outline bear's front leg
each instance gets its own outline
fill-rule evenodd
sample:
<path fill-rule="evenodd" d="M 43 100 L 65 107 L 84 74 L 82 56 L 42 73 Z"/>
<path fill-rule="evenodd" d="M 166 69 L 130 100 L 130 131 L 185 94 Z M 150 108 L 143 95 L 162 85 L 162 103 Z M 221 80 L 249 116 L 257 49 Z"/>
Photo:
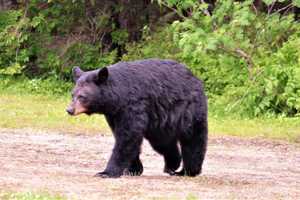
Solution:
<path fill-rule="evenodd" d="M 105 178 L 115 178 L 119 177 L 123 174 L 124 170 L 129 168 L 131 163 L 139 156 L 140 152 L 140 148 L 142 143 L 143 137 L 142 133 L 140 132 L 125 130 L 121 131 L 123 132 L 116 132 L 114 133 L 116 141 L 115 145 L 114 146 L 112 154 L 109 160 L 105 170 L 102 172 L 97 173 L 95 176 Z"/>
<path fill-rule="evenodd" d="M 106 167 L 104 171 L 95 175 L 103 178 L 112 177 L 119 177 L 123 174 L 125 169 L 134 169 L 135 172 L 139 172 L 141 174 L 143 169 L 142 164 L 134 162 L 139 156 L 144 133 L 146 130 L 148 120 L 147 116 L 144 111 L 144 105 L 139 100 L 136 104 L 132 101 L 130 106 L 129 106 L 120 113 L 114 116 L 105 116 L 109 123 L 113 132 L 115 139 L 115 144 L 113 149 L 112 154 Z M 132 168 L 132 163 L 134 164 L 134 168 Z"/>

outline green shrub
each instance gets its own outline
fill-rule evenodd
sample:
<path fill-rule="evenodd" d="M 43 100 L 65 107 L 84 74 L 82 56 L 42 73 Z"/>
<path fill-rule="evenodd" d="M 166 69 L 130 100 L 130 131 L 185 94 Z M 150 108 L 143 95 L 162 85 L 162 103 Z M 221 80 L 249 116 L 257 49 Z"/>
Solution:
<path fill-rule="evenodd" d="M 63 58 L 62 57 L 63 65 L 68 71 L 66 72 L 69 72 L 68 66 L 74 66 L 72 65 L 82 66 L 82 69 L 87 70 L 89 70 L 109 65 L 115 62 L 117 56 L 116 51 L 112 51 L 108 53 L 101 53 L 100 51 L 101 47 L 89 44 L 88 43 L 78 42 L 68 48 Z"/>
<path fill-rule="evenodd" d="M 0 31 L 2 31 L 7 27 L 15 24 L 20 16 L 23 15 L 21 14 L 23 13 L 18 10 L 9 10 L 5 11 L 5 10 L 0 12 Z"/>
<path fill-rule="evenodd" d="M 148 27 L 145 27 L 142 41 L 133 43 L 127 43 L 126 45 L 126 49 L 127 53 L 123 55 L 122 60 L 127 61 L 140 59 L 153 58 L 160 58 L 180 60 L 180 51 L 176 46 L 173 40 L 172 28 L 168 26 L 164 27 L 159 27 L 155 32 L 150 33 L 150 30 L 148 30 Z"/>
<path fill-rule="evenodd" d="M 278 13 L 268 14 L 260 13 L 256 13 L 251 10 L 252 1 L 238 2 L 234 2 L 231 0 L 225 0 L 216 2 L 216 7 L 211 15 L 203 11 L 208 7 L 204 4 L 199 4 L 192 7 L 191 17 L 173 23 L 174 31 L 174 40 L 181 52 L 182 60 L 190 66 L 193 72 L 204 80 L 205 84 L 212 107 L 218 114 L 223 115 L 230 112 L 248 116 L 266 115 L 276 115 L 295 116 L 300 113 L 300 100 L 299 63 L 300 58 L 299 49 L 299 44 L 300 28 L 299 23 L 294 20 L 292 15 L 283 16 Z"/>
<path fill-rule="evenodd" d="M 0 74 L 20 74 L 25 73 L 32 77 L 39 75 L 39 77 L 57 76 L 69 79 L 69 74 L 72 66 L 77 65 L 81 65 L 85 70 L 92 69 L 111 64 L 116 61 L 117 56 L 116 51 L 107 52 L 102 50 L 102 47 L 98 44 L 93 44 L 88 34 L 83 32 L 86 28 L 86 21 L 83 1 L 67 1 L 55 2 L 50 1 L 46 2 L 39 0 L 29 1 L 27 6 L 22 7 L 18 10 L 0 11 Z M 120 43 L 127 39 L 127 32 L 116 30 L 113 35 L 113 39 Z M 98 23 L 99 26 L 104 26 L 108 24 L 107 16 L 103 15 L 103 20 Z M 41 9 L 37 8 L 44 7 Z"/>
<path fill-rule="evenodd" d="M 25 17 L 21 17 L 22 13 L 23 12 L 10 10 L 11 11 L 0 11 L 0 72 L 5 73 L 18 73 L 24 68 L 24 64 L 29 61 L 29 53 L 27 49 L 23 49 L 22 46 L 28 39 L 28 35 L 26 31 L 29 27 L 28 23 L 28 19 Z M 10 71 L 5 71 L 8 70 Z"/>

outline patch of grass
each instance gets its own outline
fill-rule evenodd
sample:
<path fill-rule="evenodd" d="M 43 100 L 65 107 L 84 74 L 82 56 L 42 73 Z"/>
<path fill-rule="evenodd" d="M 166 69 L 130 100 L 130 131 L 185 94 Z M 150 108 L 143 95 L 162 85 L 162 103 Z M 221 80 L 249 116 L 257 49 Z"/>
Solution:
<path fill-rule="evenodd" d="M 225 117 L 221 118 L 209 117 L 209 127 L 211 135 L 218 135 L 216 136 L 224 135 L 228 135 L 246 137 L 261 137 L 275 139 L 281 139 L 286 140 L 292 142 L 300 142 L 300 129 L 299 118 L 265 118 L 243 119 L 238 119 L 227 117 L 226 119 Z"/>
<path fill-rule="evenodd" d="M 3 200 L 64 200 L 66 199 L 58 195 L 52 195 L 45 193 L 38 194 L 30 192 L 25 192 L 27 193 L 0 193 L 0 199 Z"/>
<path fill-rule="evenodd" d="M 190 194 L 186 197 L 186 200 L 197 200 L 198 198 L 196 195 Z"/>
<path fill-rule="evenodd" d="M 61 97 L 45 95 L 38 95 L 12 94 L 4 92 L 0 92 L 0 127 L 5 128 L 29 128 L 38 129 L 57 130 L 66 133 L 109 133 L 110 131 L 108 125 L 107 125 L 103 116 L 95 115 L 89 117 L 84 115 L 74 117 L 68 116 L 65 110 L 71 98 L 64 96 Z"/>

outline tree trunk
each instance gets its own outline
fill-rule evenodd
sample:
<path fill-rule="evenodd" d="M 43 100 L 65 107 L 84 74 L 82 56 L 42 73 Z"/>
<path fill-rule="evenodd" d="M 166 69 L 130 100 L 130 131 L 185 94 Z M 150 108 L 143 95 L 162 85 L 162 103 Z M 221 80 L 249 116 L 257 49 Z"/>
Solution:
<path fill-rule="evenodd" d="M 156 23 L 162 14 L 160 7 L 155 3 L 151 3 L 151 0 L 105 0 L 99 1 L 85 0 L 85 10 L 87 21 L 88 19 L 89 32 L 91 35 L 91 39 L 92 43 L 100 42 L 104 51 L 110 51 L 116 48 L 120 57 L 125 53 L 125 43 L 127 42 L 138 41 L 142 36 L 142 30 L 145 25 L 151 25 L 151 23 Z M 126 41 L 122 41 L 122 44 L 112 38 L 112 33 L 115 31 L 126 31 L 128 36 Z M 99 16 L 103 16 L 104 13 L 109 16 L 109 24 L 106 25 L 106 27 L 101 27 L 97 26 L 98 18 Z"/>
<path fill-rule="evenodd" d="M 17 0 L 0 0 L 0 11 L 12 9 L 17 7 L 18 5 L 18 4 Z"/>

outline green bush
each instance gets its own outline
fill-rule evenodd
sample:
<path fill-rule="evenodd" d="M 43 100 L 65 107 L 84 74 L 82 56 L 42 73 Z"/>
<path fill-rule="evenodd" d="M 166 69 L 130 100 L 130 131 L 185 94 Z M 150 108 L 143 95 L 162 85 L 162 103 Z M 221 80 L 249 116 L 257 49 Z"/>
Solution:
<path fill-rule="evenodd" d="M 14 25 L 17 21 L 19 17 L 20 17 L 22 13 L 20 11 L 16 10 L 9 10 L 5 11 L 1 11 L 0 14 L 0 31 L 2 31 L 7 27 L 11 25 Z"/>
<path fill-rule="evenodd" d="M 117 56 L 116 51 L 112 51 L 108 53 L 103 53 L 99 52 L 101 48 L 100 46 L 97 46 L 86 43 L 80 42 L 78 42 L 68 48 L 63 58 L 62 57 L 63 65 L 66 67 L 72 65 L 82 66 L 82 69 L 87 70 L 89 70 L 109 65 L 115 62 Z"/>
<path fill-rule="evenodd" d="M 193 72 L 204 80 L 210 101 L 217 114 L 224 115 L 227 113 L 236 113 L 247 116 L 272 115 L 297 116 L 300 112 L 300 100 L 299 63 L 300 59 L 299 46 L 300 27 L 298 22 L 294 21 L 293 16 L 289 15 L 285 16 L 275 12 L 272 14 L 256 13 L 251 10 L 252 1 L 238 2 L 234 2 L 231 0 L 225 0 L 216 2 L 216 7 L 211 15 L 204 11 L 208 6 L 202 3 L 192 7 L 191 17 L 173 23 L 174 31 L 174 40 L 181 52 L 182 60 L 190 66 Z"/>
<path fill-rule="evenodd" d="M 29 1 L 28 6 L 22 7 L 18 10 L 0 11 L 0 73 L 5 74 L 20 74 L 25 72 L 33 78 L 37 75 L 48 76 L 53 76 L 68 77 L 72 66 L 76 65 L 80 65 L 85 69 L 92 69 L 111 64 L 116 61 L 117 56 L 116 51 L 103 51 L 101 45 L 92 43 L 89 34 L 85 33 L 88 25 L 85 17 L 83 1 L 50 1 L 46 2 L 39 0 Z M 119 43 L 127 39 L 127 33 L 123 31 L 115 31 L 113 37 Z M 109 21 L 102 20 L 98 25 L 105 26 Z"/>
<path fill-rule="evenodd" d="M 11 10 L 9 11 L 0 11 L 0 72 L 5 73 L 18 73 L 24 68 L 24 64 L 29 61 L 29 53 L 27 49 L 21 48 L 28 39 L 28 35 L 26 31 L 29 26 L 28 19 L 25 17 L 21 17 L 23 12 Z"/>
<path fill-rule="evenodd" d="M 153 58 L 159 58 L 172 59 L 179 60 L 180 58 L 180 51 L 176 46 L 173 40 L 172 28 L 167 26 L 167 27 L 163 28 L 163 27 L 158 28 L 155 32 L 150 33 L 150 30 L 148 30 L 148 27 L 144 27 L 143 37 L 142 41 L 134 43 L 127 43 L 126 48 L 127 53 L 123 55 L 122 60 L 127 61 L 140 59 Z"/>

